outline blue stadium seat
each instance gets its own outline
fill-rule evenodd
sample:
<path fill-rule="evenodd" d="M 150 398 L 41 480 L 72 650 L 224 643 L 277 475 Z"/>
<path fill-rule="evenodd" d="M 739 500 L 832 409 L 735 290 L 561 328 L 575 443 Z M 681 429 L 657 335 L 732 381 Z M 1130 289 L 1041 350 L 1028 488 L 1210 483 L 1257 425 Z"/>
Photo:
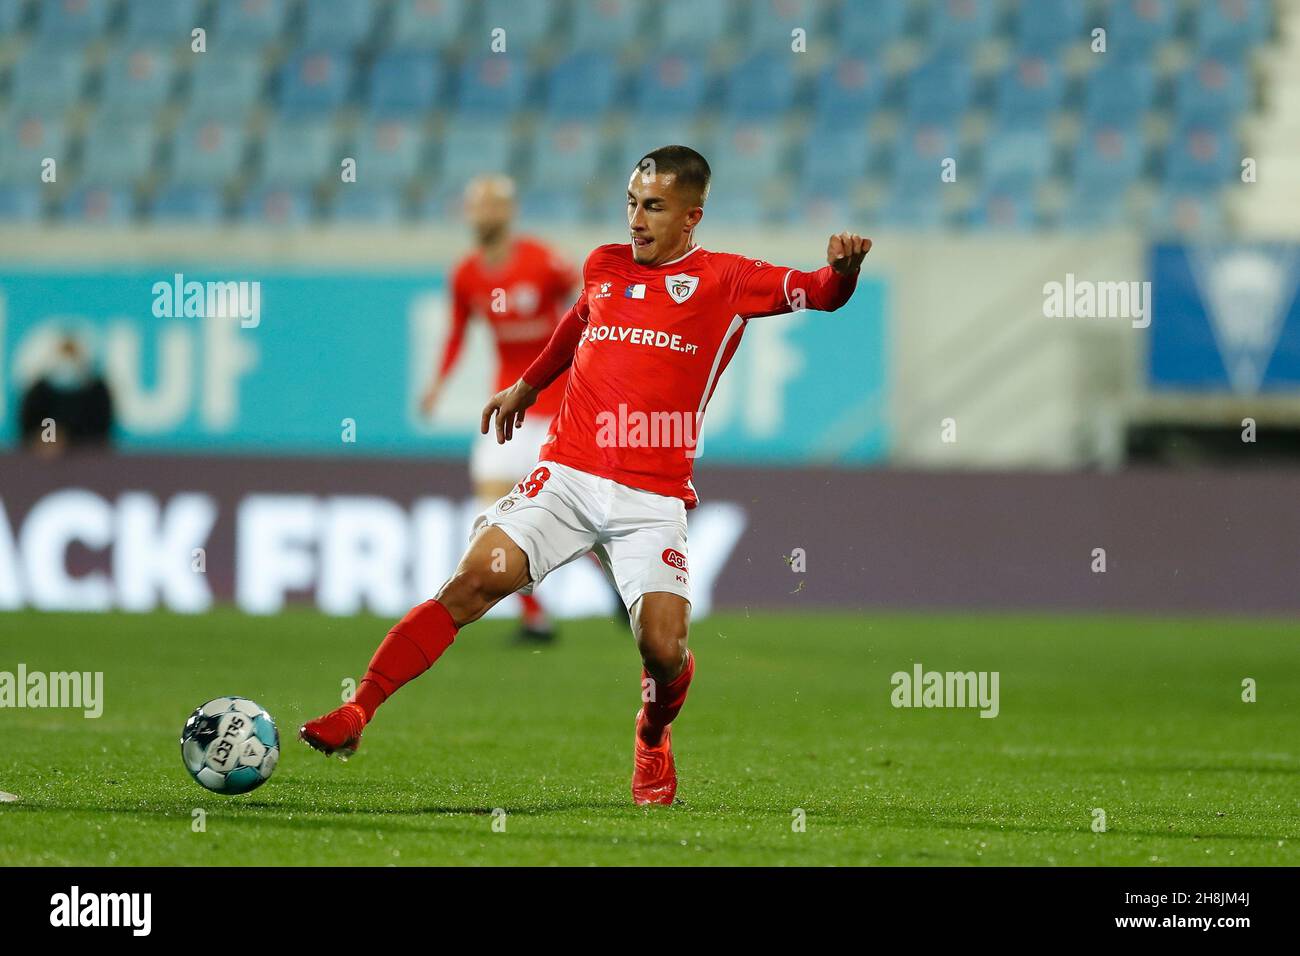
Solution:
<path fill-rule="evenodd" d="M 594 180 L 603 169 L 604 149 L 599 128 L 594 124 L 562 122 L 545 124 L 539 128 L 531 145 L 525 165 L 527 172 L 526 178 L 530 188 L 540 191 L 560 191 L 575 190 Z"/>
<path fill-rule="evenodd" d="M 38 42 L 52 44 L 83 47 L 104 33 L 108 24 L 110 6 L 107 0 L 47 0 L 37 5 L 38 17 L 36 35 Z"/>
<path fill-rule="evenodd" d="M 313 205 L 310 191 L 304 188 L 266 187 L 252 190 L 242 201 L 239 208 L 241 218 L 246 221 L 273 226 L 296 226 L 307 222 L 313 215 Z"/>
<path fill-rule="evenodd" d="M 247 140 L 242 124 L 194 118 L 183 122 L 172 137 L 170 181 L 179 186 L 218 186 L 228 181 L 239 172 L 243 164 Z"/>
<path fill-rule="evenodd" d="M 153 115 L 164 106 L 170 97 L 174 74 L 174 60 L 171 52 L 153 48 L 138 48 L 114 53 L 105 68 L 101 91 L 102 109 L 123 117 L 141 117 Z"/>
<path fill-rule="evenodd" d="M 213 186 L 195 185 L 173 185 L 162 189 L 149 205 L 149 216 L 155 222 L 185 222 L 211 225 L 220 221 L 223 217 L 224 203 L 221 189 Z"/>
<path fill-rule="evenodd" d="M 990 186 L 983 190 L 967 212 L 967 223 L 977 228 L 997 230 L 1018 231 L 1033 229 L 1040 225 L 1031 188 L 1014 188 L 1007 183 L 1000 186 Z"/>
<path fill-rule="evenodd" d="M 744 6 L 749 15 L 748 48 L 752 51 L 778 52 L 790 55 L 794 40 L 793 31 L 799 29 L 804 31 L 805 50 L 812 51 L 828 47 L 833 34 L 825 29 L 821 6 L 814 0 L 755 0 Z"/>
<path fill-rule="evenodd" d="M 81 95 L 85 73 L 85 52 L 78 49 L 66 49 L 35 44 L 26 48 L 15 64 L 11 76 L 11 102 L 25 109 L 50 114 L 62 111 L 78 101 Z"/>
<path fill-rule="evenodd" d="M 516 0 L 482 0 L 478 5 L 481 17 L 482 48 L 486 50 L 491 31 L 500 28 L 505 30 L 506 53 L 517 57 L 530 51 L 542 43 L 550 34 L 557 5 L 549 2 L 521 3 Z"/>
<path fill-rule="evenodd" d="M 247 116 L 261 99 L 264 85 L 264 71 L 260 55 L 252 53 L 230 53 L 224 49 L 217 51 L 211 51 L 197 58 L 190 78 L 187 111 L 190 116 L 201 120 L 218 119 L 241 119 Z"/>
<path fill-rule="evenodd" d="M 1149 62 L 1157 50 L 1175 37 L 1175 0 L 1110 0 L 1107 10 L 1108 15 L 1105 24 L 1107 31 L 1107 56 L 1138 62 Z"/>
<path fill-rule="evenodd" d="M 1085 127 L 1100 126 L 1136 126 L 1151 106 L 1155 89 L 1154 76 L 1150 65 L 1142 62 L 1102 57 L 1088 78 L 1084 95 L 1083 118 Z"/>
<path fill-rule="evenodd" d="M 357 186 L 385 188 L 404 185 L 417 175 L 424 152 L 425 142 L 420 124 L 398 121 L 374 121 L 363 124 L 357 131 L 352 153 L 357 163 Z"/>
<path fill-rule="evenodd" d="M 1270 0 L 1203 0 L 1195 6 L 1196 14 L 1194 34 L 1197 50 L 1202 55 L 1239 59 L 1252 47 L 1263 42 L 1271 32 Z"/>
<path fill-rule="evenodd" d="M 958 48 L 970 49 L 988 40 L 994 35 L 997 24 L 997 6 L 987 0 L 933 0 L 929 18 L 928 38 L 935 47 L 950 49 Z"/>
<path fill-rule="evenodd" d="M 1060 227 L 1072 231 L 1093 231 L 1132 225 L 1125 201 L 1125 188 L 1111 188 L 1104 191 L 1093 185 L 1077 180 L 1071 188 L 1069 196 L 1059 218 Z"/>
<path fill-rule="evenodd" d="M 443 50 L 453 45 L 458 38 L 465 19 L 465 11 L 469 5 L 467 0 L 397 0 L 392 14 L 390 48 L 400 50 Z"/>
<path fill-rule="evenodd" d="M 996 96 L 995 123 L 1004 129 L 1016 127 L 1040 127 L 1046 129 L 1052 117 L 1061 106 L 1064 86 L 1060 64 L 1054 60 L 1031 54 L 1021 56 L 1012 61 L 998 78 Z"/>
<path fill-rule="evenodd" d="M 1220 186 L 1230 180 L 1239 171 L 1241 158 L 1233 137 L 1225 130 L 1214 126 L 1194 125 L 1179 129 L 1171 139 L 1166 149 L 1164 184 L 1167 189 L 1188 193 Z"/>
<path fill-rule="evenodd" d="M 999 192 L 1021 189 L 1027 193 L 1049 175 L 1052 162 L 1053 148 L 1050 130 L 1045 126 L 993 127 L 986 140 L 983 152 L 983 174 L 990 187 Z"/>
<path fill-rule="evenodd" d="M 155 146 L 157 141 L 152 119 L 125 121 L 111 114 L 100 114 L 84 139 L 80 178 L 84 181 L 107 186 L 124 186 L 137 183 L 146 177 L 154 167 Z"/>
<path fill-rule="evenodd" d="M 505 124 L 489 121 L 473 123 L 460 122 L 450 125 L 445 134 L 442 146 L 438 177 L 440 193 L 459 194 L 465 183 L 479 174 L 509 172 L 512 158 L 513 136 Z"/>
<path fill-rule="evenodd" d="M 369 186 L 358 184 L 344 184 L 336 191 L 329 213 L 331 219 L 336 222 L 383 224 L 394 224 L 402 218 L 402 197 L 397 189 Z"/>
<path fill-rule="evenodd" d="M 1218 193 L 1198 191 L 1189 193 L 1167 188 L 1158 197 L 1147 224 L 1149 230 L 1157 235 L 1202 236 L 1220 238 L 1226 225 L 1222 200 Z"/>
<path fill-rule="evenodd" d="M 303 6 L 303 20 L 297 40 L 307 49 L 349 51 L 361 45 L 368 39 L 373 24 L 375 5 L 367 0 L 311 0 Z"/>
<path fill-rule="evenodd" d="M 884 71 L 878 63 L 865 57 L 847 57 L 824 67 L 818 77 L 814 92 L 814 112 L 817 125 L 822 126 L 838 122 L 860 123 L 874 113 L 879 106 L 885 89 Z"/>
<path fill-rule="evenodd" d="M 969 62 L 963 57 L 952 52 L 940 51 L 918 66 L 908 79 L 906 86 L 905 115 L 909 124 L 928 124 L 953 123 L 965 110 L 971 98 L 973 84 Z"/>
<path fill-rule="evenodd" d="M 761 191 L 750 188 L 747 184 L 726 180 L 711 190 L 705 207 L 708 220 L 713 223 L 723 223 L 735 226 L 750 226 L 762 224 L 776 218 Z"/>
<path fill-rule="evenodd" d="M 383 118 L 418 115 L 430 111 L 435 107 L 442 92 L 442 71 L 435 57 L 426 53 L 406 51 L 386 53 L 375 61 L 370 73 L 367 97 L 368 109 L 373 116 Z"/>
<path fill-rule="evenodd" d="M 487 54 L 466 61 L 460 69 L 458 81 L 457 112 L 470 116 L 508 116 L 523 106 L 527 92 L 527 78 L 523 57 Z"/>
<path fill-rule="evenodd" d="M 1090 40 L 1090 30 L 1086 28 L 1084 17 L 1084 3 L 1080 0 L 1018 0 L 1016 37 L 1019 50 L 1049 56 L 1055 54 L 1061 47 L 1077 42 Z"/>
<path fill-rule="evenodd" d="M 810 192 L 806 192 L 799 195 L 782 210 L 784 221 L 805 228 L 825 232 L 859 228 L 866 218 L 856 209 L 851 196 L 844 194 L 828 195 Z"/>
<path fill-rule="evenodd" d="M 519 197 L 518 208 L 519 217 L 522 222 L 536 224 L 540 226 L 574 225 L 587 220 L 587 201 L 579 190 L 559 191 L 540 189 L 531 189 L 526 191 Z"/>
<path fill-rule="evenodd" d="M 759 190 L 778 178 L 785 167 L 786 143 L 773 123 L 741 123 L 722 124 L 716 131 L 716 140 L 708 160 L 719 179 L 725 179 L 729 187 L 738 193 Z"/>
<path fill-rule="evenodd" d="M 656 46 L 660 49 L 683 53 L 697 54 L 720 44 L 728 36 L 730 11 L 727 0 L 660 0 L 654 5 L 652 23 L 659 31 Z"/>
<path fill-rule="evenodd" d="M 192 30 L 207 24 L 198 20 L 199 0 L 126 0 L 124 37 L 131 45 L 152 44 L 169 47 L 178 44 L 190 44 Z"/>
<path fill-rule="evenodd" d="M 760 53 L 752 55 L 739 63 L 724 77 L 723 110 L 731 119 L 751 120 L 770 117 L 787 111 L 793 103 L 795 88 L 795 78 L 791 65 L 792 54 L 786 53 Z"/>
<path fill-rule="evenodd" d="M 42 214 L 42 197 L 39 188 L 32 186 L 17 186 L 13 187 L 0 187 L 0 222 L 32 224 L 40 221 Z"/>
<path fill-rule="evenodd" d="M 835 32 L 839 39 L 840 47 L 844 53 L 857 56 L 876 55 L 903 38 L 907 27 L 908 0 L 878 0 L 867 9 L 847 1 L 841 5 Z"/>
<path fill-rule="evenodd" d="M 1116 126 L 1100 126 L 1085 130 L 1077 145 L 1074 158 L 1074 182 L 1082 191 L 1105 196 L 1116 195 L 1127 189 L 1138 177 L 1142 170 L 1143 157 L 1142 134 L 1137 128 Z"/>
<path fill-rule="evenodd" d="M 634 110 L 645 116 L 676 117 L 693 115 L 703 107 L 708 89 L 708 84 L 704 66 L 698 58 L 673 54 L 661 59 L 649 58 L 633 87 Z"/>
<path fill-rule="evenodd" d="M 216 17 L 214 33 L 220 48 L 230 51 L 256 49 L 277 40 L 285 30 L 287 7 L 285 0 L 225 0 L 214 5 L 213 10 Z M 210 36 L 209 49 L 215 49 Z"/>
<path fill-rule="evenodd" d="M 133 217 L 134 201 L 132 191 L 127 186 L 79 185 L 62 201 L 60 208 L 62 217 L 66 220 L 105 225 L 126 223 Z"/>
<path fill-rule="evenodd" d="M 335 132 L 331 123 L 327 121 L 276 123 L 268 127 L 263 141 L 259 181 L 265 185 L 275 187 L 286 186 L 303 187 L 316 183 L 326 176 L 337 179 L 341 173 L 341 154 L 337 147 Z"/>
<path fill-rule="evenodd" d="M 835 123 L 813 127 L 803 141 L 801 169 L 801 179 L 804 191 L 812 196 L 844 197 L 860 185 L 866 175 L 870 144 L 867 129 L 863 123 Z"/>
<path fill-rule="evenodd" d="M 1191 65 L 1178 80 L 1175 98 L 1175 115 L 1179 125 L 1200 122 L 1227 125 L 1245 110 L 1248 102 L 1248 88 L 1244 66 L 1219 60 L 1208 59 Z"/>
<path fill-rule="evenodd" d="M 54 158 L 63 169 L 67 153 L 67 135 L 64 123 L 58 119 L 48 119 L 35 113 L 9 118 L 0 130 L 0 182 L 18 185 L 30 186 L 39 182 L 44 158 Z"/>
<path fill-rule="evenodd" d="M 576 8 L 568 33 L 572 50 L 592 50 L 616 53 L 634 41 L 640 26 L 645 5 L 637 0 L 593 0 Z"/>
<path fill-rule="evenodd" d="M 553 66 L 546 79 L 546 112 L 556 119 L 592 120 L 600 118 L 612 105 L 618 92 L 618 68 L 612 56 L 605 52 L 585 51 L 571 55 Z"/>
<path fill-rule="evenodd" d="M 895 195 L 924 197 L 936 192 L 940 187 L 951 185 L 942 182 L 943 162 L 947 158 L 958 159 L 956 137 L 950 128 L 936 125 L 917 125 L 902 129 L 892 151 L 892 178 Z"/>
<path fill-rule="evenodd" d="M 896 192 L 889 195 L 878 211 L 875 220 L 883 225 L 900 230 L 935 230 L 943 228 L 948 221 L 942 194 L 936 187 L 926 194 Z"/>
<path fill-rule="evenodd" d="M 312 51 L 295 54 L 281 68 L 279 74 L 279 110 L 285 117 L 296 118 L 325 114 L 337 110 L 347 98 L 351 81 L 352 67 L 350 58 L 330 51 Z"/>

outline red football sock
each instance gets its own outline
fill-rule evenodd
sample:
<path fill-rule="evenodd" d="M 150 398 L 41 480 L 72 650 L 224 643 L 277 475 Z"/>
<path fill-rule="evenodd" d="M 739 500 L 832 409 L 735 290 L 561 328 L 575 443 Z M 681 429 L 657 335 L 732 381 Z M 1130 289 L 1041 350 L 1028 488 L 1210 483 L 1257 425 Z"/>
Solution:
<path fill-rule="evenodd" d="M 526 623 L 530 623 L 537 622 L 545 618 L 545 609 L 535 596 L 531 594 L 521 594 L 519 595 L 523 608 L 523 618 Z"/>
<path fill-rule="evenodd" d="M 436 600 L 431 599 L 413 608 L 390 630 L 370 661 L 369 667 L 356 692 L 354 700 L 365 711 L 367 722 L 372 719 L 377 708 L 402 686 L 426 671 L 452 643 L 458 629 L 447 609 Z"/>
<path fill-rule="evenodd" d="M 678 676 L 666 685 L 654 686 L 654 699 L 644 702 L 645 721 L 642 726 L 642 739 L 647 745 L 655 746 L 660 742 L 663 730 L 675 719 L 684 704 L 695 669 L 694 656 L 688 650 L 686 665 Z M 643 669 L 643 688 L 645 680 L 650 679 L 649 674 Z"/>

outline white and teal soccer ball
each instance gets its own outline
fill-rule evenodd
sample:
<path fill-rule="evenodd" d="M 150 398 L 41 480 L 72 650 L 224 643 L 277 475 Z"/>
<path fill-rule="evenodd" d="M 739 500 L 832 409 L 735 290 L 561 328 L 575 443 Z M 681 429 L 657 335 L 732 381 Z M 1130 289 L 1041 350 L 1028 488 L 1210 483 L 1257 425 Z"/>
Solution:
<path fill-rule="evenodd" d="M 280 749 L 278 731 L 269 713 L 254 701 L 239 697 L 221 697 L 207 702 L 191 714 L 182 730 L 181 743 L 182 759 L 188 771 L 199 784 L 214 792 L 232 795 L 250 792 L 270 778 L 278 761 Z"/>

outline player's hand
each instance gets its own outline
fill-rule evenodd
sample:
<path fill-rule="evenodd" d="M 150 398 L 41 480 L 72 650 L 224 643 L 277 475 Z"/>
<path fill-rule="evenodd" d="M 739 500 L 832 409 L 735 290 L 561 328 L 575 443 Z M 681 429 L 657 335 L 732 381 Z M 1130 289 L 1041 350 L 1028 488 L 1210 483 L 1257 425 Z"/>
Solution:
<path fill-rule="evenodd" d="M 442 388 L 442 381 L 433 381 L 425 391 L 422 396 L 420 402 L 420 410 L 426 416 L 431 415 L 438 402 Z"/>
<path fill-rule="evenodd" d="M 495 428 L 498 444 L 503 444 L 512 438 L 514 429 L 522 425 L 525 417 L 525 411 L 535 403 L 539 392 L 520 378 L 513 386 L 498 393 L 491 398 L 483 410 L 481 421 L 481 433 L 487 435 L 494 412 L 496 416 Z"/>
<path fill-rule="evenodd" d="M 872 247 L 872 240 L 851 232 L 843 232 L 830 237 L 827 250 L 827 261 L 835 272 L 842 275 L 848 275 L 858 271 L 863 260 Z"/>

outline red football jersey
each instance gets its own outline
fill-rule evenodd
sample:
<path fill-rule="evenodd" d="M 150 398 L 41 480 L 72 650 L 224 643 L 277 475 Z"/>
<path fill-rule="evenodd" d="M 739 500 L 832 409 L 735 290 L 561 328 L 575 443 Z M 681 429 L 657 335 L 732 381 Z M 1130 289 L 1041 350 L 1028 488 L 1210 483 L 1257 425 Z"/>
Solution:
<path fill-rule="evenodd" d="M 630 244 L 609 244 L 592 251 L 583 267 L 583 288 L 556 341 L 529 371 L 526 381 L 543 384 L 573 356 L 563 400 L 540 456 L 636 488 L 683 499 L 689 508 L 698 502 L 691 480 L 704 411 L 751 318 L 786 313 L 801 307 L 832 310 L 847 302 L 856 284 L 856 275 L 840 276 L 827 267 L 811 274 L 736 255 L 709 251 L 697 246 L 679 258 L 652 268 L 634 262 Z M 584 322 L 576 347 L 559 344 L 570 324 Z"/>
<path fill-rule="evenodd" d="M 577 272 L 539 241 L 526 237 L 515 238 L 506 261 L 496 268 L 486 264 L 477 250 L 457 264 L 451 279 L 451 326 L 440 364 L 440 376 L 446 376 L 459 357 L 469 319 L 478 317 L 488 321 L 496 345 L 498 364 L 494 393 L 515 383 L 550 338 L 578 283 Z M 540 398 L 532 410 L 540 416 L 553 416 L 558 409 L 563 392 L 563 386 Z"/>

